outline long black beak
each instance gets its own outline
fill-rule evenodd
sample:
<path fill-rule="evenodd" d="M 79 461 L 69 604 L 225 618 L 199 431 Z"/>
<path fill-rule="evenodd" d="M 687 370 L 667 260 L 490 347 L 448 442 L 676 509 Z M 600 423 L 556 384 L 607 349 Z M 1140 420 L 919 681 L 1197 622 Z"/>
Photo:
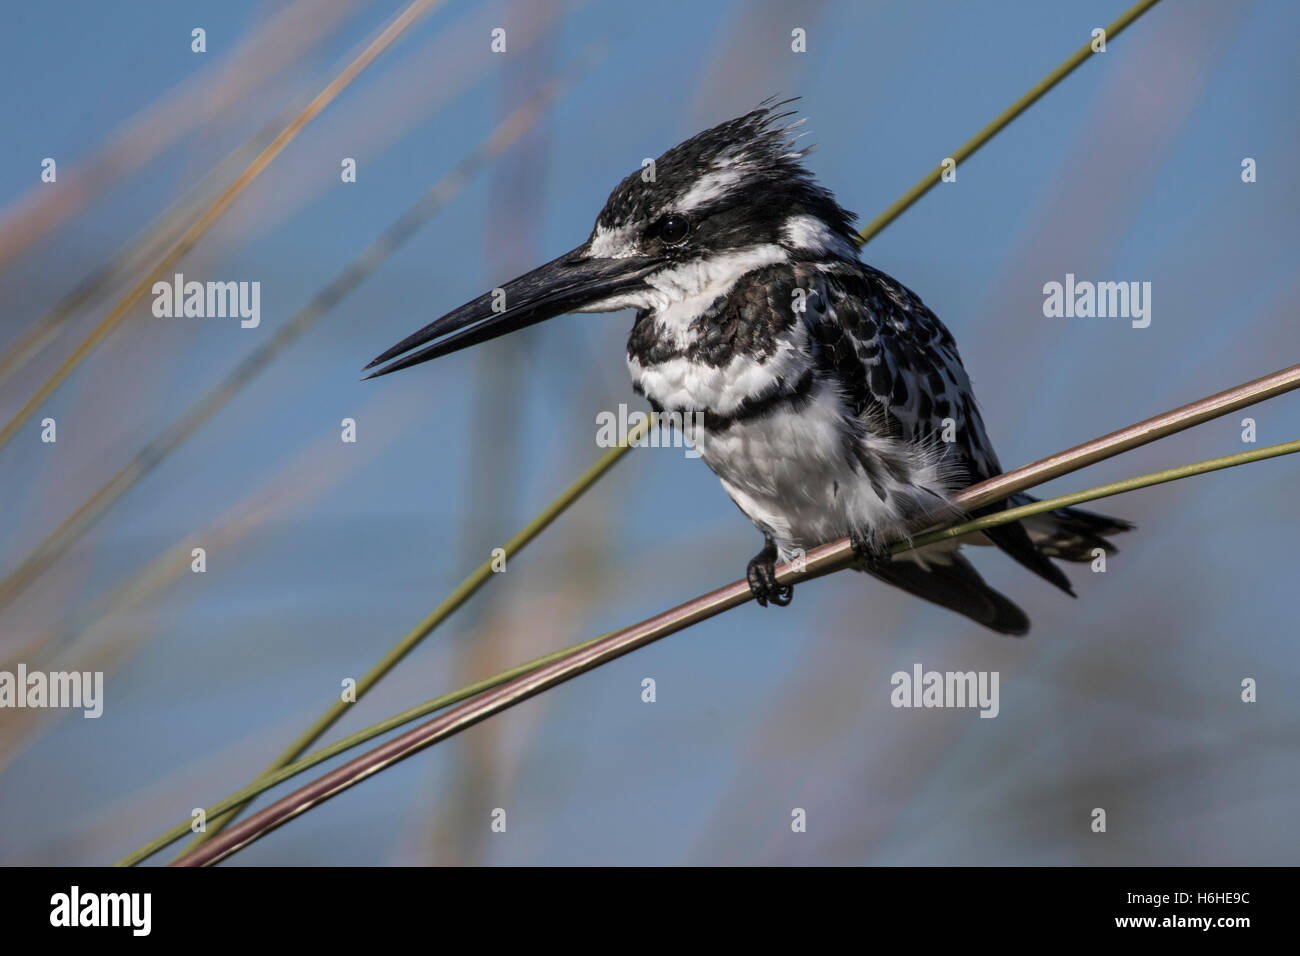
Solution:
<path fill-rule="evenodd" d="M 642 279 L 658 264 L 656 260 L 640 257 L 618 258 L 588 258 L 586 244 L 506 284 L 502 289 L 487 293 L 432 322 L 375 358 L 366 368 L 372 368 L 428 343 L 433 343 L 374 372 L 366 378 L 373 378 L 407 368 L 573 311 L 582 311 L 613 297 L 646 287 Z"/>

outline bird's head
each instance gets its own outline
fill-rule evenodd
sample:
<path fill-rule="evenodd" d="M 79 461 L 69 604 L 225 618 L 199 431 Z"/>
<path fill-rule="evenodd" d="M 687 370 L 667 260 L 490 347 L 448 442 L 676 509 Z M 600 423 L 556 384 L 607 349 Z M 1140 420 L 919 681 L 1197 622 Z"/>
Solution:
<path fill-rule="evenodd" d="M 778 262 L 857 258 L 851 214 L 839 206 L 830 192 L 817 185 L 800 161 L 812 148 L 796 149 L 794 131 L 803 121 L 782 126 L 779 121 L 794 114 L 780 111 L 777 102 L 697 134 L 626 177 L 612 192 L 584 244 L 439 318 L 377 357 L 367 368 L 390 362 L 370 375 L 374 377 L 419 364 L 563 314 L 661 306 L 680 296 L 696 293 L 714 276 L 740 273 Z"/>

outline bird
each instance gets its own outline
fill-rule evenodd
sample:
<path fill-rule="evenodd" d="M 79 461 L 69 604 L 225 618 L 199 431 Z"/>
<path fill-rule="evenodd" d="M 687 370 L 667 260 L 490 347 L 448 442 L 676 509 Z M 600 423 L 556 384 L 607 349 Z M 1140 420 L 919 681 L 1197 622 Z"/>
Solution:
<path fill-rule="evenodd" d="M 789 605 L 794 587 L 777 582 L 774 567 L 828 541 L 850 538 L 855 568 L 1004 635 L 1024 635 L 1031 624 L 1022 608 L 986 583 L 962 550 L 966 544 L 992 545 L 1072 597 L 1075 591 L 1055 560 L 1087 562 L 1116 550 L 1109 537 L 1134 526 L 1125 520 L 1064 507 L 960 539 L 890 555 L 890 544 L 964 515 L 951 499 L 959 489 L 1002 473 L 952 334 L 913 291 L 861 259 L 852 215 L 815 179 L 803 161 L 814 147 L 800 144 L 804 121 L 771 97 L 752 111 L 696 134 L 625 177 L 611 192 L 586 241 L 567 253 L 447 313 L 386 350 L 366 366 L 369 379 L 421 364 L 563 314 L 636 310 L 625 351 L 633 388 L 656 411 L 688 424 L 687 439 L 736 505 L 763 535 L 764 547 L 746 565 L 746 582 L 759 605 Z M 1037 500 L 1020 494 L 975 512 L 974 516 Z"/>

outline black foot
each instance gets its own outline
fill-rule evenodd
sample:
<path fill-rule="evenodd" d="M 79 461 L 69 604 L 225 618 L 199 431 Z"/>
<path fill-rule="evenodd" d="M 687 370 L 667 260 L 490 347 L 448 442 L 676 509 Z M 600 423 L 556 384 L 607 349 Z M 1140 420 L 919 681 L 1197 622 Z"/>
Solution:
<path fill-rule="evenodd" d="M 783 607 L 790 604 L 793 594 L 793 585 L 779 585 L 775 576 L 775 566 L 778 554 L 775 545 L 770 536 L 765 536 L 765 547 L 748 564 L 746 577 L 753 596 L 760 606 L 766 607 L 769 601 L 774 605 Z"/>

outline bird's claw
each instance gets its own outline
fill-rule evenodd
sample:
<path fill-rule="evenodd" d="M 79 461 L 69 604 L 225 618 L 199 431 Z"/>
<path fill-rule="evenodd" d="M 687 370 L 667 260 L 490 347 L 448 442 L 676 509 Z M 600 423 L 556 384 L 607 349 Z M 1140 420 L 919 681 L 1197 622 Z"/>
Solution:
<path fill-rule="evenodd" d="M 766 607 L 770 601 L 773 605 L 783 607 L 789 605 L 793 596 L 793 585 L 784 585 L 777 582 L 775 574 L 776 550 L 770 541 L 765 548 L 748 563 L 746 578 L 752 594 L 759 605 Z"/>

